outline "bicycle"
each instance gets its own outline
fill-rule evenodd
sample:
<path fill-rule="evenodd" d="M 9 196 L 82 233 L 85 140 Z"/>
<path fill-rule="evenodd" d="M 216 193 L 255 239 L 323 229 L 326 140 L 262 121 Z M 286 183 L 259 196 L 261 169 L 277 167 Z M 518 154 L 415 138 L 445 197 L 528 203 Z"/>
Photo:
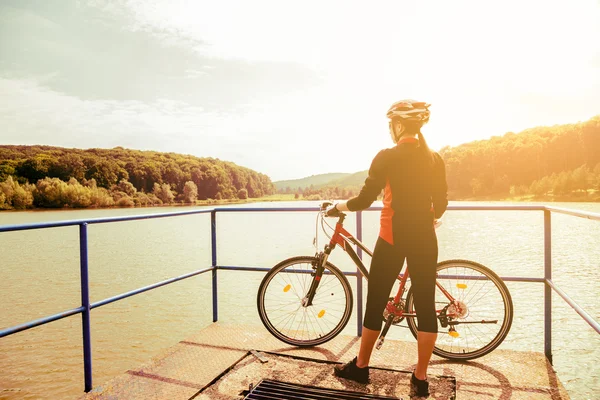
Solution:
<path fill-rule="evenodd" d="M 257 306 L 262 323 L 271 334 L 287 344 L 304 347 L 320 345 L 334 338 L 344 329 L 350 318 L 353 306 L 352 288 L 343 272 L 327 260 L 335 246 L 342 248 L 357 266 L 359 272 L 368 280 L 368 271 L 352 246 L 356 246 L 372 257 L 372 251 L 342 227 L 347 214 L 341 212 L 334 229 L 325 221 L 324 212 L 329 203 L 323 203 L 317 217 L 317 242 L 319 217 L 322 229 L 330 240 L 321 251 L 312 256 L 293 257 L 280 262 L 267 272 L 260 285 L 257 296 Z M 513 306 L 511 296 L 504 282 L 490 269 L 476 262 L 467 260 L 446 260 L 438 263 L 436 282 L 436 310 L 439 332 L 433 354 L 453 360 L 469 360 L 484 356 L 499 346 L 506 337 L 511 327 L 513 316 Z M 409 278 L 407 267 L 403 266 L 398 277 L 400 284 L 396 295 L 389 299 L 382 316 L 385 323 L 375 347 L 380 349 L 391 326 L 398 325 L 405 320 L 413 336 L 417 339 L 417 328 L 412 287 L 407 289 Z M 333 231 L 333 236 L 327 234 L 324 223 Z"/>

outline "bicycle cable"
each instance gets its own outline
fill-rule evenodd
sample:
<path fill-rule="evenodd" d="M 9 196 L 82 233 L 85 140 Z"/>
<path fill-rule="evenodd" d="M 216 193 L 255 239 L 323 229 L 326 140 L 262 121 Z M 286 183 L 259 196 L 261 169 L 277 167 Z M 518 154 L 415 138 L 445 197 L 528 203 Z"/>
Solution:
<path fill-rule="evenodd" d="M 318 240 L 319 233 L 318 228 L 318 224 L 319 216 L 322 214 L 319 212 L 317 214 L 315 226 L 315 236 L 313 240 L 313 245 L 315 248 L 317 253 L 319 251 Z"/>
<path fill-rule="evenodd" d="M 335 231 L 335 228 L 328 224 L 330 223 L 326 222 L 325 218 L 323 217 L 321 221 L 322 229 L 324 233 L 330 241 L 332 237 L 329 235 L 327 231 L 323 225 L 327 225 L 327 226 L 332 232 Z"/>
<path fill-rule="evenodd" d="M 317 215 L 315 227 L 315 237 L 313 240 L 313 245 L 314 245 L 317 252 L 319 251 L 318 239 L 319 235 L 319 216 L 321 219 L 321 229 L 325 235 L 330 241 L 332 237 L 328 232 L 325 227 L 325 224 L 332 231 L 336 230 L 335 229 L 325 221 L 325 217 L 324 217 L 323 213 L 319 212 Z"/>

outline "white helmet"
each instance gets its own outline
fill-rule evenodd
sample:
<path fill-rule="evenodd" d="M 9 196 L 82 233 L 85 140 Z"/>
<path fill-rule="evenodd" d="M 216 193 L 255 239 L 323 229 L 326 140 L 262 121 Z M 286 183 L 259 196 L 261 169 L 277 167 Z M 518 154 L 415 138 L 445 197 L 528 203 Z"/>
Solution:
<path fill-rule="evenodd" d="M 391 119 L 399 119 L 402 121 L 420 123 L 420 125 L 424 125 L 429 121 L 430 113 L 429 109 L 430 104 L 408 99 L 399 101 L 393 104 L 387 112 L 387 117 Z"/>

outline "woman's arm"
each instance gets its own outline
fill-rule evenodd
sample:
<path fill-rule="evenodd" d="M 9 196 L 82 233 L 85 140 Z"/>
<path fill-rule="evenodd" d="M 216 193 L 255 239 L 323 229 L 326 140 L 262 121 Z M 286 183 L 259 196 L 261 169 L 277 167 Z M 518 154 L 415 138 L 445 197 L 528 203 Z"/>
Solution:
<path fill-rule="evenodd" d="M 357 211 L 369 208 L 384 188 L 386 183 L 385 154 L 386 150 L 382 150 L 376 155 L 371 164 L 368 175 L 360 192 L 357 196 L 348 200 L 338 203 L 336 208 L 340 211 Z"/>
<path fill-rule="evenodd" d="M 434 211 L 434 218 L 438 219 L 443 215 L 447 208 L 448 203 L 447 194 L 447 185 L 444 161 L 438 153 L 434 153 L 433 181 L 432 200 Z"/>

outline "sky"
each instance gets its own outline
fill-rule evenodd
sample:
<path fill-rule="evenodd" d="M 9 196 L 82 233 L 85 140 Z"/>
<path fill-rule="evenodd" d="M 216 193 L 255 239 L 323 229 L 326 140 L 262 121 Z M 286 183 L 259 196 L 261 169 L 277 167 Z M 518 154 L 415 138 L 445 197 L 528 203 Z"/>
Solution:
<path fill-rule="evenodd" d="M 1 0 L 0 5 L 0 144 L 48 145 L 72 148 L 125 148 L 171 152 L 228 160 L 268 175 L 275 181 L 331 172 L 355 172 L 367 169 L 378 150 L 392 146 L 385 114 L 392 102 L 410 98 L 431 103 L 431 121 L 422 130 L 433 150 L 534 127 L 583 121 L 600 114 L 600 0 L 408 1 L 329 1 L 73 0 Z"/>

